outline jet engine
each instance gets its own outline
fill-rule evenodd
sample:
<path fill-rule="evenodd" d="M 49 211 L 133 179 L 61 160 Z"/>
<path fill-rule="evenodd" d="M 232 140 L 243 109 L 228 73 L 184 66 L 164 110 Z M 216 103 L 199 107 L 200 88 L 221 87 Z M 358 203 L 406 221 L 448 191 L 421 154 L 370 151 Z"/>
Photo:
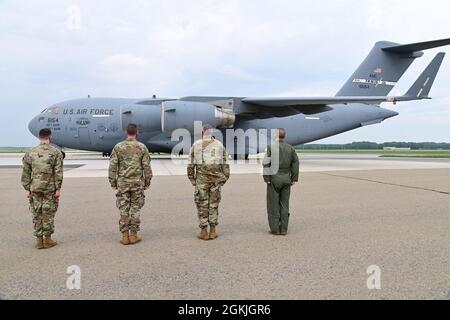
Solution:
<path fill-rule="evenodd" d="M 191 132 L 194 132 L 194 122 L 200 121 L 204 124 L 209 124 L 214 127 L 219 128 L 229 128 L 233 127 L 235 120 L 235 115 L 231 112 L 222 110 L 221 108 L 211 104 L 202 102 L 182 101 L 167 101 L 162 103 L 161 108 L 161 129 L 163 132 L 170 133 L 179 128 L 183 128 Z"/>

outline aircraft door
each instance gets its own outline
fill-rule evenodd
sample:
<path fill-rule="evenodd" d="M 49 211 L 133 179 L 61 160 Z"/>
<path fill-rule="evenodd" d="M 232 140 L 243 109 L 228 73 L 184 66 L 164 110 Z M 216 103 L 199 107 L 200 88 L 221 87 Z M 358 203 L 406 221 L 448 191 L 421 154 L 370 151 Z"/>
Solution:
<path fill-rule="evenodd" d="M 78 127 L 78 132 L 79 142 L 80 146 L 90 146 L 91 144 L 90 131 L 88 127 L 80 127 L 79 129 Z"/>

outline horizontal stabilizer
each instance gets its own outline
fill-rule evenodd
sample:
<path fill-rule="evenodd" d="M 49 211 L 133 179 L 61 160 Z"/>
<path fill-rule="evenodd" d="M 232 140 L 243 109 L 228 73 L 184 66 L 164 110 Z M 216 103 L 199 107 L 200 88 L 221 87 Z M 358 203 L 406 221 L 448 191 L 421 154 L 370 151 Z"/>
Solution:
<path fill-rule="evenodd" d="M 416 81 L 406 94 L 405 96 L 420 99 L 428 98 L 429 93 L 445 56 L 445 53 L 441 52 L 436 55 L 436 56 Z"/>
<path fill-rule="evenodd" d="M 400 45 L 388 46 L 381 49 L 384 51 L 398 53 L 409 53 L 416 52 L 429 49 L 450 45 L 450 38 L 446 38 L 448 39 L 437 40 L 425 42 L 416 43 L 412 44 Z"/>

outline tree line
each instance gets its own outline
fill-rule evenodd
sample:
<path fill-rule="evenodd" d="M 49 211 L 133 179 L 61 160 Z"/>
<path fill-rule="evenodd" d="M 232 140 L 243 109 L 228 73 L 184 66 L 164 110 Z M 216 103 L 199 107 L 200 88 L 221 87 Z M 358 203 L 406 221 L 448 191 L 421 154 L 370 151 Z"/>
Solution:
<path fill-rule="evenodd" d="M 423 142 L 391 142 L 379 143 L 363 141 L 361 142 L 354 142 L 346 144 L 311 144 L 301 145 L 296 148 L 303 150 L 382 150 L 387 147 L 404 148 L 411 148 L 411 150 L 450 150 L 450 143 Z"/>

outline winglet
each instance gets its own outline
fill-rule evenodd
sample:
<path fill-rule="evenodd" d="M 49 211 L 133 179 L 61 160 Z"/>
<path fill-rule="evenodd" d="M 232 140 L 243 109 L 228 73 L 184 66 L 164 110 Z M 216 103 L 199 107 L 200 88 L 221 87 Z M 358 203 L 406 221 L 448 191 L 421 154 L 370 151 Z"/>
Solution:
<path fill-rule="evenodd" d="M 417 99 L 429 99 L 428 95 L 434 82 L 436 76 L 439 70 L 445 56 L 445 53 L 441 52 L 436 55 L 436 56 L 408 91 L 405 95 L 405 97 L 409 97 Z"/>

